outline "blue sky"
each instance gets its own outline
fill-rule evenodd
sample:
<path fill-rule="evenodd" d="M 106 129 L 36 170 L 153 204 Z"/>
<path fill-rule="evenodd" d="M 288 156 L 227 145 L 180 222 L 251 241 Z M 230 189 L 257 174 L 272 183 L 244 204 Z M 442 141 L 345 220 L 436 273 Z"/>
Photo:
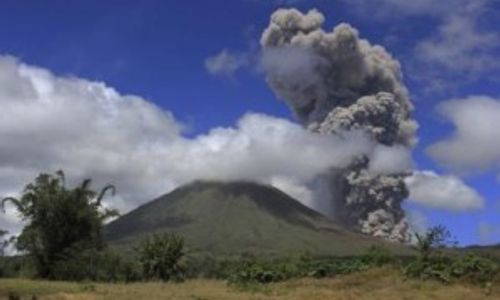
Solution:
<path fill-rule="evenodd" d="M 460 9 L 464 1 L 452 0 L 449 9 L 425 0 L 417 1 L 412 5 L 405 1 L 377 0 L 369 8 L 364 1 L 282 1 L 246 0 L 224 1 L 71 1 L 54 1 L 43 2 L 37 1 L 3 1 L 0 13 L 0 55 L 16 57 L 19 62 L 48 70 L 58 77 L 83 78 L 91 81 L 102 82 L 123 94 L 137 95 L 172 113 L 186 129 L 184 136 L 193 137 L 208 133 L 214 127 L 233 127 L 243 115 L 249 112 L 261 113 L 294 121 L 294 117 L 284 103 L 278 100 L 267 84 L 263 74 L 257 70 L 253 56 L 258 55 L 260 34 L 268 26 L 270 15 L 279 7 L 296 7 L 304 12 L 317 7 L 326 17 L 325 30 L 329 30 L 341 22 L 347 22 L 359 30 L 361 37 L 385 47 L 402 65 L 405 83 L 410 91 L 415 108 L 414 116 L 421 126 L 418 132 L 419 142 L 412 153 L 416 169 L 433 171 L 444 176 L 455 176 L 480 194 L 485 202 L 483 209 L 457 212 L 425 206 L 411 202 L 404 206 L 425 216 L 427 225 L 442 224 L 448 226 L 462 244 L 500 242 L 500 206 L 498 157 L 493 155 L 487 167 L 476 167 L 471 163 L 465 168 L 457 168 L 429 154 L 428 147 L 452 135 L 456 126 L 436 111 L 440 103 L 479 95 L 486 96 L 493 102 L 500 103 L 499 75 L 500 31 L 497 27 L 500 16 L 498 1 L 478 1 L 478 8 Z M 225 74 L 213 74 L 207 71 L 206 60 L 217 55 L 224 49 L 231 55 L 250 57 L 243 66 Z M 458 38 L 448 31 L 438 31 L 457 17 L 457 29 L 468 28 L 466 32 Z M 432 57 L 432 51 L 441 52 L 443 48 L 454 54 L 450 57 Z M 427 41 L 432 47 L 422 47 Z M 500 139 L 499 133 L 490 139 Z"/>

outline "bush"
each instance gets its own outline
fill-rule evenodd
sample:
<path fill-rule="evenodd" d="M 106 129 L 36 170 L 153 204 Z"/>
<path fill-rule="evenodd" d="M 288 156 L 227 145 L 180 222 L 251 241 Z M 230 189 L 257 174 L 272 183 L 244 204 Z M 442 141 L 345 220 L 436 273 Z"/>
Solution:
<path fill-rule="evenodd" d="M 61 280 L 78 281 L 86 280 L 108 282 L 127 282 L 140 280 L 141 278 L 138 264 L 131 261 L 127 260 L 116 253 L 109 250 L 101 251 L 97 251 L 92 249 L 88 249 L 81 251 L 75 249 L 65 252 L 64 256 L 57 260 L 57 262 L 53 267 L 53 279 Z"/>
<path fill-rule="evenodd" d="M 486 284 L 492 281 L 498 272 L 498 267 L 495 262 L 487 258 L 473 254 L 469 254 L 465 256 L 454 256 L 438 255 L 432 256 L 425 260 L 417 259 L 406 266 L 404 270 L 404 275 L 408 277 L 421 279 L 423 280 L 434 279 L 446 284 L 456 280 L 466 280 L 472 283 Z"/>
<path fill-rule="evenodd" d="M 442 226 L 432 227 L 425 235 L 416 235 L 417 239 L 417 249 L 420 255 L 407 265 L 403 270 L 404 276 L 412 278 L 417 278 L 423 280 L 434 279 L 446 284 L 454 280 L 467 280 L 473 283 L 478 283 L 490 285 L 492 281 L 498 272 L 498 266 L 493 260 L 473 254 L 452 256 L 451 254 L 447 254 L 441 250 L 447 244 L 447 240 L 451 235 L 447 229 Z"/>
<path fill-rule="evenodd" d="M 345 258 L 315 259 L 308 257 L 301 257 L 293 259 L 269 261 L 247 261 L 240 263 L 237 267 L 233 267 L 233 273 L 227 278 L 230 284 L 242 285 L 253 284 L 263 284 L 291 279 L 291 278 L 310 277 L 316 278 L 331 277 L 336 275 L 345 274 L 362 271 L 394 261 L 394 259 L 386 250 L 379 248 L 372 248 L 364 255 L 359 257 Z"/>
<path fill-rule="evenodd" d="M 139 261 L 142 267 L 143 275 L 145 279 L 159 279 L 165 281 L 173 280 L 178 281 L 183 280 L 185 275 L 185 268 L 182 264 L 182 260 L 185 256 L 184 249 L 184 239 L 178 235 L 172 234 L 165 234 L 163 235 L 154 235 L 146 238 L 137 249 L 139 254 Z"/>
<path fill-rule="evenodd" d="M 394 263 L 396 260 L 393 254 L 386 249 L 382 247 L 377 246 L 373 246 L 368 249 L 368 250 L 361 258 L 365 264 L 371 265 L 374 266 L 382 266 L 387 264 Z"/>
<path fill-rule="evenodd" d="M 471 282 L 476 283 L 480 283 L 485 284 L 492 281 L 498 272 L 498 265 L 493 261 L 488 258 L 479 256 L 474 254 L 469 254 L 457 260 L 456 259 L 450 267 L 451 269 L 451 274 L 453 277 L 466 279 Z"/>

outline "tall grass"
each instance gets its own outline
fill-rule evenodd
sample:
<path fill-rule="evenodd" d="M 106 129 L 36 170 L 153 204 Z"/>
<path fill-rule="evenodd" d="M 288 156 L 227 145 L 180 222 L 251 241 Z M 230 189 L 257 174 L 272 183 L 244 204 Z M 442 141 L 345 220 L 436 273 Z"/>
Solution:
<path fill-rule="evenodd" d="M 404 280 L 396 268 L 388 266 L 380 268 L 374 268 L 366 271 L 330 278 L 316 279 L 312 278 L 294 279 L 288 281 L 269 284 L 258 290 L 252 291 L 243 291 L 227 284 L 223 281 L 202 279 L 190 280 L 183 283 L 163 283 L 159 282 L 120 284 L 71 283 L 22 280 L 0 280 L 0 299 L 6 298 L 9 292 L 15 292 L 24 299 L 31 299 L 34 294 L 39 299 L 77 299 L 85 300 L 89 299 L 104 300 L 166 299 L 187 300 L 255 300 L 260 299 L 283 300 L 300 300 L 304 299 L 313 300 L 325 299 L 336 300 L 345 299 L 374 300 L 378 299 L 391 300 L 409 299 L 416 300 L 433 299 L 437 300 L 460 299 L 474 300 L 485 299 L 500 299 L 500 282 L 495 282 L 490 295 L 486 295 L 484 289 L 476 285 L 470 285 L 462 283 L 443 285 L 435 281 Z"/>

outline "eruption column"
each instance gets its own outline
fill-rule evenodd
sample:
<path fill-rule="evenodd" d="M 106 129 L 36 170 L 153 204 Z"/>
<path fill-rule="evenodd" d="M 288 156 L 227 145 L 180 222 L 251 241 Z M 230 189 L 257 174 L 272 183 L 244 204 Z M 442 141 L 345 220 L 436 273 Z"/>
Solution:
<path fill-rule="evenodd" d="M 315 9 L 304 14 L 295 9 L 279 9 L 272 15 L 270 24 L 261 36 L 262 56 L 261 65 L 266 74 L 268 83 L 278 97 L 284 100 L 304 126 L 319 134 L 340 135 L 347 131 L 358 130 L 365 132 L 378 144 L 389 147 L 407 147 L 409 152 L 416 140 L 415 135 L 418 125 L 411 117 L 412 105 L 402 79 L 400 64 L 383 47 L 371 44 L 366 40 L 360 38 L 357 30 L 345 23 L 336 26 L 332 32 L 326 32 L 321 28 L 325 20 L 323 15 Z M 332 169 L 326 174 L 320 176 L 315 202 L 328 202 L 326 214 L 367 234 L 404 242 L 409 240 L 408 224 L 400 204 L 409 194 L 404 182 L 405 173 L 383 174 L 370 170 L 370 157 L 363 156 L 355 159 L 345 169 Z"/>

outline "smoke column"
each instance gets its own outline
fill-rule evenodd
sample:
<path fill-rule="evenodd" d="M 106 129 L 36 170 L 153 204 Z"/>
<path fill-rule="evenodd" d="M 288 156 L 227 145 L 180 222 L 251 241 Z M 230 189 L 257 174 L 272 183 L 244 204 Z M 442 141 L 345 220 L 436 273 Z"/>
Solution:
<path fill-rule="evenodd" d="M 273 14 L 269 25 L 261 36 L 262 56 L 261 65 L 266 74 L 268 83 L 279 98 L 284 100 L 304 126 L 317 134 L 338 135 L 350 130 L 362 130 L 380 145 L 391 147 L 403 147 L 410 150 L 416 139 L 415 135 L 418 125 L 411 117 L 412 105 L 406 88 L 403 83 L 399 64 L 383 47 L 371 44 L 366 40 L 360 38 L 356 29 L 344 23 L 337 26 L 330 32 L 326 32 L 321 28 L 325 17 L 315 9 L 304 14 L 295 9 L 279 9 Z M 383 174 L 370 171 L 370 157 L 363 156 L 355 159 L 344 169 L 333 169 L 319 177 L 316 183 L 316 206 L 329 216 L 364 233 L 396 241 L 406 242 L 409 238 L 408 224 L 400 204 L 409 194 L 404 182 L 405 173 Z"/>

